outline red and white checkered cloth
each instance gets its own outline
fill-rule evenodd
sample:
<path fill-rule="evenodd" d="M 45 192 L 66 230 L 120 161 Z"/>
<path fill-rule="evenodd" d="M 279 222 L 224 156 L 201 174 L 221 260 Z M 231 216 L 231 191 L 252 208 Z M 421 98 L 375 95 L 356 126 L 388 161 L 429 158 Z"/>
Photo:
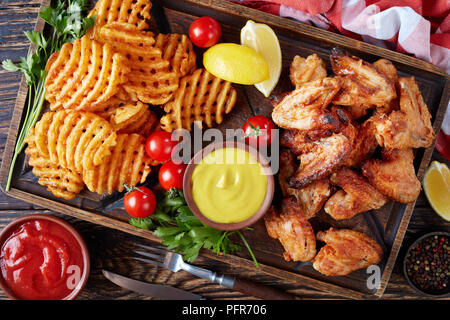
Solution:
<path fill-rule="evenodd" d="M 436 65 L 450 74 L 450 0 L 229 0 L 238 3 L 283 17 L 288 17 L 327 30 L 340 33 L 353 38 L 382 47 L 404 53 L 412 54 L 416 57 Z M 450 108 L 447 108 L 445 119 L 436 144 L 437 150 L 450 161 Z"/>

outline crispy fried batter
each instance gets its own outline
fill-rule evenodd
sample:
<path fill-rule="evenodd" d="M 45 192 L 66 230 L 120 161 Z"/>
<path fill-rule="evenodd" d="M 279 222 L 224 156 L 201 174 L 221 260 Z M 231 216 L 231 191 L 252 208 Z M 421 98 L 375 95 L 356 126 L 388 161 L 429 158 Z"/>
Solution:
<path fill-rule="evenodd" d="M 91 169 L 96 166 L 107 160 L 111 153 L 111 149 L 116 143 L 116 134 L 110 124 L 104 119 L 92 113 L 75 111 L 66 111 L 62 111 L 45 113 L 35 127 L 35 140 L 37 148 L 43 157 L 49 158 L 53 163 L 80 173 L 84 170 Z"/>
<path fill-rule="evenodd" d="M 68 43 L 64 44 L 60 51 L 50 58 L 46 66 L 48 73 L 45 84 L 46 90 L 46 98 L 50 103 L 51 110 L 72 109 L 90 111 L 96 111 L 102 108 L 119 90 L 119 86 L 127 81 L 127 75 L 130 70 L 127 65 L 127 59 L 122 55 L 114 51 L 110 45 L 100 43 L 85 36 L 80 39 L 76 39 L 73 43 Z"/>
<path fill-rule="evenodd" d="M 359 213 L 374 209 L 377 209 L 381 207 L 387 202 L 388 198 L 386 197 L 375 188 L 364 178 L 349 168 L 344 167 L 330 176 L 330 181 L 334 184 L 342 188 L 329 198 L 324 207 L 325 211 L 336 220 L 349 219 Z"/>
<path fill-rule="evenodd" d="M 413 163 L 414 157 L 412 149 L 383 149 L 382 154 L 383 160 L 369 159 L 362 166 L 362 173 L 367 177 L 371 184 L 377 188 L 383 194 L 399 202 L 406 203 L 412 202 L 416 200 L 420 193 L 421 185 L 416 176 Z"/>
<path fill-rule="evenodd" d="M 270 237 L 275 239 L 279 239 L 285 250 L 283 256 L 286 261 L 310 261 L 316 255 L 316 244 L 314 232 L 310 223 L 309 223 L 301 209 L 293 198 L 287 198 L 282 200 L 282 208 L 280 213 L 275 207 L 271 208 L 264 218 L 267 231 Z"/>
<path fill-rule="evenodd" d="M 342 276 L 347 275 L 359 269 L 366 268 L 371 265 L 378 264 L 381 260 L 383 253 L 382 249 L 378 243 L 370 237 L 362 233 L 356 231 L 345 229 L 339 229 L 330 228 L 329 230 L 317 233 L 317 240 L 327 243 L 319 252 L 313 261 L 313 265 L 314 269 L 327 276 Z"/>
<path fill-rule="evenodd" d="M 370 121 L 365 121 L 364 123 L 356 127 L 357 131 L 356 137 L 353 143 L 352 150 L 348 159 L 345 165 L 351 167 L 359 167 L 362 162 L 372 156 L 374 152 L 378 145 L 375 136 L 375 128 Z"/>
<path fill-rule="evenodd" d="M 313 181 L 322 179 L 326 177 L 341 166 L 346 162 L 351 152 L 356 133 L 355 128 L 350 124 L 340 133 L 334 134 L 329 137 L 314 142 L 315 146 L 307 153 L 303 153 L 300 157 L 300 165 L 295 175 L 289 181 L 289 185 L 294 188 L 300 189 L 306 186 Z"/>
<path fill-rule="evenodd" d="M 400 92 L 400 110 L 396 111 L 392 111 L 390 115 L 379 114 L 372 119 L 376 129 L 376 138 L 379 144 L 387 148 L 396 148 L 400 149 L 409 148 L 429 147 L 435 139 L 435 134 L 430 120 L 431 116 L 427 106 L 424 102 L 420 91 L 414 78 L 399 78 Z"/>
<path fill-rule="evenodd" d="M 323 79 L 327 76 L 326 67 L 325 62 L 316 55 L 318 54 L 313 54 L 305 58 L 296 55 L 293 60 L 290 67 L 290 79 L 292 83 L 297 89 L 307 82 Z"/>
<path fill-rule="evenodd" d="M 326 108 L 340 88 L 341 82 L 339 78 L 326 78 L 310 82 L 305 84 L 288 95 L 275 107 L 272 113 L 272 120 L 279 126 L 286 129 L 313 130 L 321 129 L 322 130 L 328 130 L 336 126 L 337 117 L 329 112 Z"/>
<path fill-rule="evenodd" d="M 139 100 L 143 102 L 155 105 L 160 105 L 165 103 L 173 97 L 173 93 L 178 87 L 179 77 L 176 71 L 171 70 L 170 62 L 162 57 L 162 51 L 154 45 L 155 41 L 153 33 L 140 30 L 133 25 L 125 23 L 115 22 L 104 25 L 100 28 L 96 35 L 97 40 L 110 45 L 118 52 L 124 55 L 128 60 L 129 66 L 131 70 L 129 79 L 123 86 L 124 90 L 128 93 L 130 99 L 135 101 Z"/>
<path fill-rule="evenodd" d="M 162 129 L 170 132 L 176 129 L 185 128 L 183 129 L 191 130 L 194 121 L 200 121 L 210 127 L 212 127 L 214 122 L 220 124 L 223 120 L 223 115 L 230 113 L 236 102 L 237 92 L 232 86 L 230 82 L 217 78 L 204 69 L 197 69 L 195 72 L 182 78 L 178 90 L 175 92 L 174 99 L 164 105 L 164 110 L 167 114 L 160 119 Z"/>
<path fill-rule="evenodd" d="M 159 121 L 157 118 L 155 113 L 149 109 L 148 105 L 138 102 L 136 103 L 130 103 L 119 107 L 113 110 L 108 118 L 107 118 L 115 130 L 118 134 L 129 133 L 127 134 L 135 133 L 144 136 L 148 136 L 151 132 L 156 131 L 159 127 Z"/>
<path fill-rule="evenodd" d="M 158 34 L 156 40 L 155 47 L 160 49 L 162 52 L 162 58 L 169 61 L 170 65 L 171 71 L 173 70 L 178 73 L 180 77 L 190 74 L 196 69 L 196 55 L 191 41 L 186 35 L 182 34 Z"/>
<path fill-rule="evenodd" d="M 54 164 L 49 158 L 42 156 L 36 146 L 35 139 L 34 129 L 31 129 L 25 141 L 28 145 L 25 152 L 29 157 L 29 165 L 33 167 L 32 172 L 39 178 L 38 183 L 44 186 L 56 196 L 69 200 L 74 198 L 84 187 L 84 184 L 79 174 L 69 169 L 64 168 L 58 164 Z"/>
<path fill-rule="evenodd" d="M 94 8 L 89 14 L 89 16 L 95 16 L 96 18 L 94 27 L 89 31 L 95 34 L 103 25 L 114 22 L 119 22 L 133 25 L 140 30 L 148 29 L 149 27 L 147 22 L 151 17 L 150 11 L 152 7 L 152 4 L 150 0 L 124 0 L 120 1 L 116 0 L 99 0 L 96 4 Z"/>
<path fill-rule="evenodd" d="M 350 110 L 353 115 L 358 117 L 365 114 L 366 109 L 373 106 L 382 107 L 388 104 L 396 97 L 396 93 L 394 83 L 385 75 L 379 71 L 372 65 L 359 58 L 343 53 L 340 49 L 333 48 L 331 52 L 330 59 L 334 73 L 342 78 L 342 90 L 333 98 L 333 103 L 340 105 L 353 107 Z M 358 108 L 363 109 L 358 112 Z"/>
<path fill-rule="evenodd" d="M 117 137 L 117 143 L 113 149 L 110 159 L 91 169 L 83 171 L 83 180 L 90 191 L 101 194 L 105 191 L 110 194 L 116 190 L 120 192 L 124 190 L 124 184 L 131 186 L 135 186 L 139 183 L 144 183 L 151 170 L 151 165 L 154 165 L 154 160 L 148 157 L 144 149 L 145 138 L 137 134 L 119 134 Z"/>

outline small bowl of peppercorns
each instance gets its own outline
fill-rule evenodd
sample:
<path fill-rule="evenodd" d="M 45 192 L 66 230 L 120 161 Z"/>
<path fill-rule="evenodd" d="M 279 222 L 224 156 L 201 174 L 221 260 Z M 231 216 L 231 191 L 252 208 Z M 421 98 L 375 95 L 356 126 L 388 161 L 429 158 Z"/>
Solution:
<path fill-rule="evenodd" d="M 406 278 L 411 287 L 420 293 L 430 296 L 437 297 L 445 297 L 450 295 L 450 285 L 449 281 L 450 275 L 450 233 L 442 231 L 440 232 L 434 232 L 426 234 L 417 239 L 408 249 L 405 256 L 403 264 L 403 271 Z"/>

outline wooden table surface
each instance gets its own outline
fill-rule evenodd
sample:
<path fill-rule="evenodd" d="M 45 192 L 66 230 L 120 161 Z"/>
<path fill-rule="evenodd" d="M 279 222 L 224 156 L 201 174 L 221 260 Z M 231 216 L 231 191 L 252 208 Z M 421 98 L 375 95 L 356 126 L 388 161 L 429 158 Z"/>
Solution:
<path fill-rule="evenodd" d="M 33 213 L 50 213 L 61 217 L 73 224 L 83 235 L 89 248 L 91 257 L 91 272 L 87 285 L 77 299 L 150 299 L 150 298 L 122 289 L 105 279 L 101 273 L 101 269 L 107 269 L 136 279 L 159 284 L 169 284 L 201 295 L 209 299 L 246 299 L 251 298 L 223 287 L 195 277 L 183 271 L 176 273 L 136 262 L 131 259 L 131 253 L 137 243 L 149 243 L 149 241 L 115 230 L 110 229 L 53 212 L 9 197 L 0 192 L 0 230 L 16 217 Z M 17 61 L 22 56 L 26 56 L 29 43 L 22 31 L 33 29 L 39 6 L 39 0 L 0 0 L 0 61 L 8 58 Z M 405 253 L 405 247 L 420 235 L 428 231 L 439 230 L 450 230 L 450 224 L 433 212 L 422 192 L 418 199 L 396 265 L 383 299 L 428 299 L 411 289 L 401 273 L 401 260 Z M 297 284 L 290 283 L 266 276 L 261 276 L 245 270 L 200 257 L 197 261 L 198 265 L 229 274 L 244 277 L 283 289 L 307 299 L 341 299 L 342 297 Z M 21 75 L 0 70 L 0 155 L 3 153 Z M 433 155 L 433 159 L 450 164 L 436 150 Z M 8 298 L 0 291 L 0 299 Z"/>

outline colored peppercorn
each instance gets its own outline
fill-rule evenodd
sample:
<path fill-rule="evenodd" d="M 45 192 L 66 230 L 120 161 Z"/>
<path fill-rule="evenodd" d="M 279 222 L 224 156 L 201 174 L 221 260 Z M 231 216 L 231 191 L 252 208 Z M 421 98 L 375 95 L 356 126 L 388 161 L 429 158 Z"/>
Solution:
<path fill-rule="evenodd" d="M 444 235 L 433 235 L 422 240 L 409 250 L 408 256 L 406 258 L 406 272 L 408 277 L 414 285 L 425 292 L 432 294 L 436 294 L 449 291 L 450 259 L 450 245 L 448 236 Z"/>

